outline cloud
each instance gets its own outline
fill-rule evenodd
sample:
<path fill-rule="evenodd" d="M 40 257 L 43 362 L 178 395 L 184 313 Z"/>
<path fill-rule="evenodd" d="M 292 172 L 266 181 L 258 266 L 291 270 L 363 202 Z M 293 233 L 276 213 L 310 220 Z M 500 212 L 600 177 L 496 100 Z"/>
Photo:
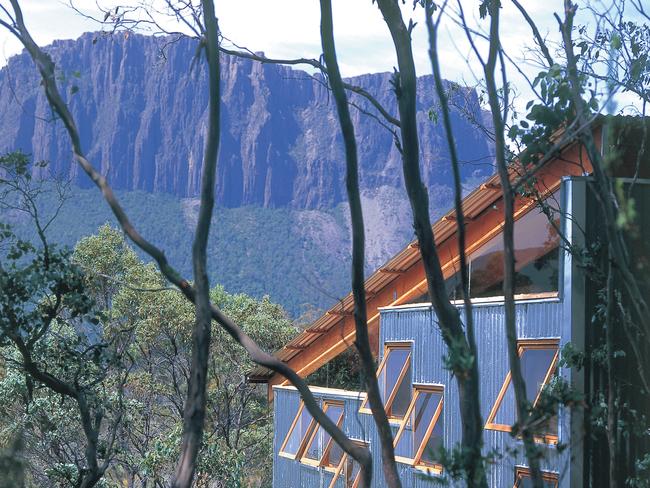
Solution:
<path fill-rule="evenodd" d="M 318 2 L 302 0 L 221 0 L 216 4 L 221 30 L 227 38 L 254 51 L 263 51 L 270 57 L 319 57 L 321 51 L 319 33 L 320 16 Z M 391 71 L 396 64 L 395 55 L 388 30 L 376 5 L 369 0 L 333 0 L 335 35 L 339 60 L 344 77 L 372 72 Z M 43 45 L 62 38 L 75 38 L 85 31 L 97 30 L 99 25 L 82 17 L 63 3 L 50 0 L 31 0 L 23 2 L 25 19 L 37 42 Z M 439 34 L 439 54 L 443 76 L 456 82 L 474 84 L 481 76 L 481 69 L 463 32 L 450 18 L 445 18 Z M 504 2 L 501 11 L 501 41 L 506 51 L 519 69 L 532 78 L 539 70 L 526 54 L 526 49 L 535 46 L 528 26 L 512 2 Z M 428 49 L 428 42 L 422 8 L 413 9 L 411 1 L 401 6 L 405 19 L 412 18 L 417 24 L 413 33 L 413 50 L 418 74 L 428 74 L 431 70 Z M 559 41 L 557 22 L 553 16 L 554 12 L 563 13 L 562 0 L 519 0 L 538 24 L 540 31 L 552 41 Z M 488 27 L 488 19 L 479 19 L 477 2 L 473 0 L 462 0 L 468 24 L 474 29 L 485 32 Z M 5 29 L 0 30 L 0 67 L 7 57 L 20 52 L 21 46 Z M 510 69 L 511 81 L 521 95 L 520 106 L 533 96 L 525 79 L 516 69 Z M 75 5 L 96 17 L 101 17 L 93 0 L 75 0 Z M 579 16 L 580 22 L 594 24 L 590 11 L 580 11 Z M 477 46 L 485 57 L 487 52 L 486 43 L 477 37 Z M 98 0 L 102 6 L 114 6 L 116 0 Z M 448 9 L 456 8 L 456 2 L 450 2 Z"/>

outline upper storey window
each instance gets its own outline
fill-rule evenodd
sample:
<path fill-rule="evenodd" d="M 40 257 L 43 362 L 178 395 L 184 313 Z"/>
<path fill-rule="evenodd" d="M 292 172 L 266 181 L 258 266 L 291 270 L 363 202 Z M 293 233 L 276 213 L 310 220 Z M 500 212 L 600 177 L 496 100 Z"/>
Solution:
<path fill-rule="evenodd" d="M 305 407 L 303 402 L 301 401 L 295 418 L 283 443 L 280 449 L 280 455 L 294 459 L 299 458 L 304 448 L 305 443 L 309 436 L 313 431 L 316 425 L 315 421 Z"/>
<path fill-rule="evenodd" d="M 327 488 L 359 488 L 361 475 L 359 464 L 350 456 L 346 453 L 343 453 L 340 461 L 335 471 L 331 482 Z M 368 444 L 366 442 L 359 440 L 351 439 L 351 441 L 359 447 L 368 448 Z"/>
<path fill-rule="evenodd" d="M 326 470 L 333 471 L 341 464 L 344 455 L 343 451 L 327 432 L 313 419 L 301 401 L 296 415 L 278 454 L 285 457 L 298 460 L 306 464 L 325 468 Z M 344 418 L 344 405 L 342 401 L 324 400 L 323 405 L 323 411 L 335 425 L 341 428 Z"/>
<path fill-rule="evenodd" d="M 386 343 L 382 362 L 379 366 L 377 375 L 380 391 L 385 408 L 389 418 L 394 419 L 402 419 L 405 415 L 411 401 L 412 393 L 411 382 L 411 347 L 410 343 Z M 360 410 L 365 413 L 370 413 L 370 408 L 367 397 L 362 404 Z"/>
<path fill-rule="evenodd" d="M 515 221 L 514 230 L 515 262 L 515 295 L 545 295 L 557 293 L 559 284 L 560 240 L 557 230 L 560 224 L 559 218 L 554 218 L 552 223 L 541 208 L 534 208 Z M 469 286 L 470 298 L 476 299 L 503 296 L 504 266 L 503 267 L 504 254 L 503 233 L 499 233 L 480 244 L 478 248 L 468 253 L 467 258 L 469 270 Z M 461 274 L 457 270 L 445 279 L 450 300 L 462 300 Z M 558 192 L 544 200 L 550 208 L 558 208 Z M 414 302 L 429 302 L 428 293 L 416 298 Z"/>
<path fill-rule="evenodd" d="M 308 442 L 302 458 L 303 462 L 317 466 L 323 466 L 327 468 L 336 468 L 340 463 L 343 452 L 338 445 L 322 427 L 318 425 Z M 344 413 L 344 407 L 343 403 L 325 400 L 324 405 L 324 412 L 339 428 L 342 425 Z"/>
<path fill-rule="evenodd" d="M 515 295 L 536 294 L 558 291 L 559 275 L 559 237 L 555 228 L 560 222 L 551 223 L 541 209 L 533 209 L 515 222 L 514 238 L 515 254 Z M 499 296 L 503 294 L 504 267 L 503 235 L 500 233 L 469 255 L 470 279 L 470 297 L 477 298 Z"/>
<path fill-rule="evenodd" d="M 416 385 L 414 395 L 405 417 L 395 437 L 395 453 L 397 461 L 407 463 L 434 473 L 439 473 L 443 470 L 438 459 L 439 450 L 443 443 L 444 424 L 442 415 L 444 391 L 442 386 L 432 385 Z"/>

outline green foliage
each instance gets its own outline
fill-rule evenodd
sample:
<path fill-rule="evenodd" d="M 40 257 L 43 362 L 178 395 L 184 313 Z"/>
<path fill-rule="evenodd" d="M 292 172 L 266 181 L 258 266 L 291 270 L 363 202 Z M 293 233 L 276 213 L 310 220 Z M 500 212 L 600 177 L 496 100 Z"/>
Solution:
<path fill-rule="evenodd" d="M 440 445 L 435 457 L 443 468 L 443 472 L 442 476 L 433 478 L 434 482 L 442 486 L 450 486 L 452 482 L 467 481 L 470 471 L 469 464 L 476 461 L 471 452 L 461 445 L 457 445 L 450 449 L 447 449 Z M 503 457 L 503 454 L 496 450 L 491 450 L 482 455 L 480 460 L 483 466 L 488 466 L 495 463 L 499 459 Z"/>
<path fill-rule="evenodd" d="M 14 488 L 24 486 L 25 482 L 25 476 L 24 472 L 25 466 L 25 461 L 23 455 L 24 446 L 22 436 L 20 433 L 6 437 L 6 431 L 0 434 L 0 443 L 3 447 L 0 450 L 0 472 L 2 475 L 0 478 L 0 488 Z"/>
<path fill-rule="evenodd" d="M 300 316 L 309 305 L 323 309 L 332 305 L 333 297 L 343 296 L 349 289 L 349 261 L 337 253 L 331 253 L 320 243 L 306 238 L 296 230 L 298 223 L 297 214 L 290 210 L 250 207 L 237 208 L 219 208 L 215 210 L 208 251 L 208 263 L 211 282 L 221 284 L 229 293 L 244 293 L 260 299 L 267 294 L 274 303 L 279 303 L 294 317 Z M 180 200 L 170 195 L 139 192 L 117 192 L 124 207 L 142 234 L 164 250 L 169 261 L 186 277 L 191 277 L 191 244 L 193 233 L 192 200 Z M 81 238 L 92 234 L 105 223 L 117 225 L 113 215 L 94 189 L 88 190 L 70 187 L 69 196 L 63 204 L 58 216 L 50 225 L 49 234 L 58 245 L 73 247 Z M 10 212 L 5 216 L 16 234 L 27 242 L 37 242 L 38 237 L 29 220 L 19 213 Z M 44 211 L 56 207 L 58 200 L 57 191 L 48 191 L 39 196 L 39 210 Z M 339 209 L 330 211 L 344 229 L 345 219 L 339 219 Z M 150 259 L 136 249 L 136 254 L 142 259 Z M 52 184 L 46 189 L 54 190 Z"/>
<path fill-rule="evenodd" d="M 579 371 L 583 368 L 585 360 L 585 356 L 584 352 L 577 349 L 575 347 L 571 342 L 567 342 L 561 349 L 561 354 L 560 356 L 559 367 L 574 368 Z"/>
<path fill-rule="evenodd" d="M 464 338 L 450 338 L 450 343 L 447 356 L 442 359 L 445 367 L 459 377 L 466 378 L 469 374 L 476 358 L 471 353 Z"/>
<path fill-rule="evenodd" d="M 87 469 L 85 419 L 95 423 L 97 435 L 96 460 L 109 468 L 96 486 L 111 488 L 121 486 L 128 480 L 139 483 L 166 483 L 171 477 L 178 457 L 195 309 L 179 292 L 171 287 L 152 264 L 144 263 L 116 229 L 104 224 L 95 236 L 80 239 L 73 251 L 48 244 L 44 230 L 38 245 L 18 237 L 10 225 L 3 223 L 0 229 L 0 463 L 16 461 L 15 479 L 25 473 L 27 487 L 42 484 L 64 488 L 77 486 Z M 254 483 L 261 486 L 270 485 L 272 422 L 264 388 L 246 382 L 246 373 L 254 366 L 240 346 L 214 323 L 209 369 L 208 404 L 205 439 L 198 459 L 197 486 L 241 487 Z M 298 332 L 282 307 L 273 303 L 267 295 L 258 300 L 243 294 L 230 294 L 220 285 L 211 290 L 211 298 L 263 348 L 274 352 Z M 27 216 L 25 225 L 39 221 L 38 197 L 48 194 L 30 179 L 26 155 L 15 154 L 2 159 L 12 180 L 2 180 L 11 189 L 2 193 L 1 203 Z M 47 376 L 74 392 L 63 394 L 26 371 L 26 362 L 32 363 Z M 11 450 L 15 439 L 21 439 L 21 451 Z"/>
<path fill-rule="evenodd" d="M 365 391 L 363 376 L 363 372 L 357 351 L 354 347 L 350 347 L 304 379 L 309 385 L 350 390 L 353 391 Z"/>
<path fill-rule="evenodd" d="M 86 474 L 101 476 L 100 470 L 90 467 L 100 459 L 112 455 L 112 442 L 108 442 L 104 451 L 88 449 L 90 440 L 104 442 L 103 434 L 110 436 L 119 423 L 121 404 L 119 379 L 127 368 L 122 362 L 116 336 L 105 335 L 100 323 L 105 319 L 93 296 L 87 294 L 84 271 L 72 261 L 71 251 L 48 244 L 45 233 L 51 220 L 43 220 L 35 201 L 46 190 L 28 174 L 27 157 L 19 152 L 0 158 L 6 177 L 1 182 L 0 206 L 24 213 L 38 229 L 41 247 L 36 246 L 17 237 L 5 223 L 0 239 L 0 360 L 3 367 L 0 376 L 0 430 L 3 434 L 3 447 L 8 448 L 7 440 L 19 435 L 25 444 L 24 458 L 30 480 L 48 480 L 56 486 L 77 486 Z M 104 421 L 110 421 L 111 427 L 105 427 Z"/>
<path fill-rule="evenodd" d="M 637 472 L 637 476 L 626 480 L 626 485 L 632 488 L 646 488 L 650 487 L 650 453 L 647 453 L 643 458 L 635 460 L 635 467 Z"/>
<path fill-rule="evenodd" d="M 150 264 L 144 264 L 126 244 L 121 232 L 104 225 L 98 235 L 81 240 L 75 250 L 75 260 L 88 270 L 89 287 L 101 296 L 108 292 L 111 296 L 108 314 L 114 327 L 134 331 L 128 351 L 136 366 L 129 377 L 127 411 L 124 434 L 130 446 L 119 457 L 129 474 L 138 478 L 163 481 L 169 478 L 175 466 L 182 427 L 182 406 L 186 392 L 185 378 L 189 365 L 194 308 L 178 291 L 169 288 L 160 273 Z M 199 485 L 219 479 L 220 486 L 244 486 L 252 476 L 269 481 L 272 419 L 267 407 L 265 389 L 247 383 L 245 375 L 254 365 L 235 341 L 214 323 L 209 369 L 206 435 L 200 455 L 197 477 Z M 282 308 L 267 297 L 258 300 L 243 294 L 229 294 L 220 285 L 211 290 L 211 299 L 262 347 L 270 351 L 277 349 L 296 334 L 296 330 Z M 137 451 L 134 446 L 146 446 Z"/>
<path fill-rule="evenodd" d="M 597 72 L 600 64 L 607 64 L 606 80 L 611 90 L 615 89 L 636 94 L 647 100 L 650 96 L 650 25 L 628 21 L 621 21 L 609 25 L 599 30 L 593 40 L 588 38 L 584 27 L 579 30 L 579 37 L 576 44 L 580 51 L 587 72 L 593 73 Z"/>
<path fill-rule="evenodd" d="M 552 147 L 552 136 L 558 129 L 569 124 L 575 115 L 576 110 L 573 102 L 567 69 L 559 64 L 555 64 L 548 69 L 540 72 L 533 81 L 532 85 L 537 91 L 538 99 L 529 101 L 526 106 L 527 113 L 524 119 L 520 120 L 518 125 L 513 124 L 508 131 L 508 137 L 520 147 L 525 147 L 526 151 L 520 155 L 520 163 L 525 166 L 537 162 L 539 158 L 549 153 Z M 592 90 L 588 105 L 593 110 L 598 109 L 596 93 Z M 581 78 L 583 84 L 587 82 L 584 74 Z"/>

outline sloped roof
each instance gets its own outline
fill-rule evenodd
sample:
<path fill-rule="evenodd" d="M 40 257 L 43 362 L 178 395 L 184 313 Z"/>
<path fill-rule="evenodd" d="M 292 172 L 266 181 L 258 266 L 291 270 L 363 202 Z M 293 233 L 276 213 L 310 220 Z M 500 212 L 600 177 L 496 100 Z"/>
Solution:
<path fill-rule="evenodd" d="M 291 365 L 301 363 L 302 355 L 309 354 L 314 347 L 319 347 L 319 339 L 331 334 L 340 326 L 343 332 L 345 320 L 352 318 L 354 306 L 353 295 L 349 293 L 286 345 L 274 354 L 277 358 Z M 418 243 L 415 239 L 366 279 L 365 286 L 368 304 L 379 295 L 386 296 L 385 291 L 399 280 L 407 270 L 412 270 L 414 265 L 422 264 Z M 584 169 L 584 157 L 575 140 L 561 141 L 563 131 L 559 131 L 550 139 L 558 144 L 555 153 L 557 157 L 550 158 L 540 169 L 547 174 L 544 192 L 557 189 L 563 176 L 580 175 Z M 496 205 L 502 197 L 499 175 L 492 175 L 465 197 L 462 202 L 466 222 L 472 223 L 489 208 Z M 437 247 L 439 248 L 457 234 L 455 212 L 453 208 L 432 225 Z M 264 367 L 257 367 L 248 374 L 249 382 L 268 383 L 272 384 L 279 383 L 274 372 Z M 301 370 L 296 369 L 297 373 L 304 377 L 317 366 L 325 364 L 328 359 L 309 359 L 309 367 Z M 594 135 L 598 134 L 605 118 L 599 116 L 592 125 Z M 396 302 L 396 297 L 383 303 L 375 303 L 376 310 Z M 346 341 L 346 337 L 341 332 L 339 343 Z M 511 179 L 516 180 L 519 174 L 513 171 Z M 569 152 L 573 153 L 572 157 L 566 158 Z M 369 310 L 369 324 L 372 319 Z M 590 169 L 590 164 L 587 160 L 586 164 Z"/>
<path fill-rule="evenodd" d="M 352 315 L 354 307 L 353 295 L 349 294 L 333 306 L 319 318 L 275 354 L 278 359 L 287 362 L 299 355 L 304 350 L 317 341 L 322 334 L 334 328 L 343 320 L 346 315 Z M 367 299 L 371 299 L 377 293 L 398 278 L 400 274 L 420 260 L 418 240 L 414 240 L 365 280 Z M 463 208 L 466 219 L 472 220 L 501 197 L 501 188 L 498 175 L 493 175 L 469 194 L 463 201 Z M 432 225 L 437 245 L 456 233 L 455 211 L 451 210 Z M 274 374 L 271 370 L 263 367 L 257 367 L 249 373 L 248 379 L 252 382 L 264 382 Z"/>

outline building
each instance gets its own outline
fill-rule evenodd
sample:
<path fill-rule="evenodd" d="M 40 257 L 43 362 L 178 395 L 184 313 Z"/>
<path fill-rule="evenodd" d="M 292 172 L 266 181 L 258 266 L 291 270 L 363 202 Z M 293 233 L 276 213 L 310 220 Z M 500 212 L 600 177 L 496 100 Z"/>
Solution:
<path fill-rule="evenodd" d="M 588 275 L 575 250 L 592 248 L 604 238 L 598 206 L 590 186 L 591 165 L 579 143 L 570 142 L 537 172 L 533 190 L 517 197 L 515 209 L 516 285 L 516 316 L 519 351 L 529 400 L 535 404 L 543 386 L 559 378 L 589 396 L 598 371 L 561 367 L 560 352 L 569 342 L 576 351 L 589 351 L 598 346 L 600 331 L 591 325 L 597 301 L 598 286 Z M 367 279 L 369 331 L 378 356 L 378 378 L 393 429 L 398 464 L 404 487 L 437 487 L 435 480 L 445 473 L 438 461 L 439 445 L 449 449 L 459 444 L 461 437 L 457 384 L 443 364 L 446 348 L 436 323 L 436 314 L 429 303 L 417 242 L 413 242 Z M 470 283 L 480 371 L 480 394 L 486 451 L 499 453 L 487 472 L 490 487 L 527 486 L 528 471 L 521 440 L 509 434 L 516 416 L 507 355 L 502 290 L 502 196 L 497 177 L 490 178 L 464 199 Z M 357 487 L 358 469 L 303 408 L 299 395 L 283 378 L 259 368 L 251 374 L 252 381 L 267 382 L 274 407 L 274 487 Z M 607 479 L 607 456 L 605 448 L 586 442 L 584 408 L 560 408 L 557 415 L 540 427 L 535 441 L 544 449 L 542 468 L 547 487 L 580 487 L 601 474 Z M 305 377 L 351 345 L 355 337 L 350 295 L 276 354 Z M 641 134 L 638 122 L 617 118 L 606 123 L 602 118 L 592 129 L 601 149 L 616 156 L 609 172 L 615 177 L 634 176 L 634 180 L 620 180 L 635 200 L 636 215 L 650 214 L 650 157 L 637 158 Z M 325 411 L 353 440 L 370 447 L 374 458 L 373 486 L 384 486 L 375 425 L 362 393 L 326 388 L 312 388 Z M 437 247 L 451 299 L 458 296 L 456 224 L 452 211 L 434 224 Z M 650 225 L 640 225 L 628 244 L 638 268 L 645 294 L 650 297 Z M 630 385 L 635 383 L 634 367 L 625 365 Z M 635 444 L 627 454 L 649 447 Z"/>

